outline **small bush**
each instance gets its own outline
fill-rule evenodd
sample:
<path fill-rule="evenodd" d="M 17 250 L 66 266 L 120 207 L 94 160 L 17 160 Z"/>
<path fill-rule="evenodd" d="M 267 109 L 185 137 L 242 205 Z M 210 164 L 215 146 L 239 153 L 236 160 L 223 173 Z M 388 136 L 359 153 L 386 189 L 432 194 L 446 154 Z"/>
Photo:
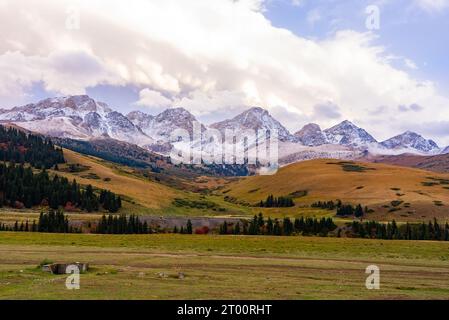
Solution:
<path fill-rule="evenodd" d="M 37 267 L 37 268 L 41 268 L 45 265 L 53 264 L 53 261 L 50 260 L 46 258 L 42 260 Z"/>

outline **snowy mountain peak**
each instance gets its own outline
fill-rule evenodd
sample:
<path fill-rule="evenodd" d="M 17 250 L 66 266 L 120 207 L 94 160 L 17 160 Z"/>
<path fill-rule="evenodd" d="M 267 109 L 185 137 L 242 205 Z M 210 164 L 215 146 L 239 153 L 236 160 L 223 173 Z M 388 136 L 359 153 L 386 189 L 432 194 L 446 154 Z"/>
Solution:
<path fill-rule="evenodd" d="M 435 153 L 440 150 L 439 146 L 432 140 L 427 140 L 420 135 L 411 131 L 407 131 L 402 134 L 396 136 L 385 141 L 380 144 L 387 149 L 399 150 L 403 150 L 401 149 L 407 150 L 416 151 L 424 153 Z"/>
<path fill-rule="evenodd" d="M 170 108 L 154 117 L 145 113 L 138 111 L 134 111 L 128 114 L 127 117 L 133 124 L 137 126 L 147 135 L 153 138 L 160 143 L 168 143 L 173 132 L 178 129 L 184 129 L 192 136 L 194 128 L 194 123 L 199 123 L 193 114 L 183 108 Z M 205 127 L 201 124 L 201 130 L 204 131 Z"/>
<path fill-rule="evenodd" d="M 327 139 L 325 135 L 322 131 L 319 125 L 312 123 L 305 125 L 301 130 L 295 133 L 295 135 L 302 144 L 306 146 L 318 146 L 323 145 L 328 143 Z"/>
<path fill-rule="evenodd" d="M 196 121 L 196 118 L 190 112 L 183 108 L 170 108 L 157 115 L 155 119 L 158 122 L 173 119 L 173 120 Z"/>
<path fill-rule="evenodd" d="M 269 114 L 269 112 L 267 110 L 260 107 L 253 107 L 249 109 L 244 112 L 245 113 L 262 114 Z"/>
<path fill-rule="evenodd" d="M 149 126 L 155 118 L 153 116 L 140 111 L 134 111 L 129 113 L 128 113 L 126 117 L 135 125 L 139 127 L 140 128 L 145 128 Z"/>
<path fill-rule="evenodd" d="M 98 102 L 86 95 L 79 95 L 77 96 L 72 96 L 52 98 L 43 100 L 35 104 L 30 104 L 23 106 L 0 112 L 0 121 L 5 121 L 15 123 L 26 129 L 51 136 L 72 138 L 77 139 L 86 140 L 99 137 L 109 137 L 119 140 L 123 140 L 137 144 L 144 145 L 152 143 L 152 139 L 141 132 L 140 129 L 133 124 L 125 117 L 121 114 L 112 110 L 106 103 Z"/>
<path fill-rule="evenodd" d="M 343 145 L 350 146 L 365 146 L 377 143 L 376 139 L 375 139 L 365 130 L 356 126 L 356 125 L 349 121 L 346 120 L 331 128 L 324 131 L 327 138 L 330 143 Z"/>
<path fill-rule="evenodd" d="M 229 129 L 237 131 L 241 131 L 250 129 L 253 130 L 277 130 L 279 135 L 279 139 L 283 141 L 294 140 L 294 138 L 284 126 L 278 121 L 270 115 L 268 111 L 262 108 L 258 107 L 254 107 L 247 110 L 242 113 L 231 119 L 216 123 L 211 125 L 210 127 L 222 131 Z"/>

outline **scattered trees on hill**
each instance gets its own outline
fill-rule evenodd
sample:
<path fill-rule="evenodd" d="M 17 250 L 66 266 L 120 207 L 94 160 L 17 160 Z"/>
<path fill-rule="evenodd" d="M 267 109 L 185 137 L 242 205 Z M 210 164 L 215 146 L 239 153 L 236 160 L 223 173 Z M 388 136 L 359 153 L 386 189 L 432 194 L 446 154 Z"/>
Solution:
<path fill-rule="evenodd" d="M 337 212 L 336 215 L 339 216 L 343 217 L 348 216 L 355 216 L 356 218 L 360 218 L 364 216 L 365 213 L 361 205 L 360 204 L 356 206 L 355 207 L 349 204 L 347 205 L 341 205 L 341 206 L 337 208 Z"/>
<path fill-rule="evenodd" d="M 333 201 L 319 201 L 312 204 L 311 207 L 324 209 L 331 210 L 336 210 L 336 215 L 340 217 L 354 216 L 357 218 L 362 218 L 366 213 L 373 212 L 366 207 L 363 209 L 361 204 L 354 206 L 350 204 L 343 204 L 340 199 L 335 202 Z"/>
<path fill-rule="evenodd" d="M 295 205 L 293 199 L 290 197 L 285 197 L 281 196 L 277 198 L 272 195 L 269 195 L 266 200 L 267 201 L 260 201 L 259 205 L 257 206 L 262 207 L 268 208 L 281 207 L 292 207 Z"/>
<path fill-rule="evenodd" d="M 334 201 L 320 201 L 316 202 L 311 205 L 312 208 L 318 208 L 330 210 L 335 210 L 335 209 L 340 207 L 342 204 L 340 200 L 337 200 L 336 204 Z"/>
<path fill-rule="evenodd" d="M 57 175 L 50 177 L 47 171 L 43 170 L 39 173 L 35 174 L 31 168 L 13 164 L 8 165 L 4 164 L 0 164 L 0 206 L 5 205 L 21 209 L 25 207 L 30 208 L 37 205 L 47 205 L 52 209 L 56 210 L 61 206 L 69 208 L 79 208 L 89 212 L 98 211 L 101 204 L 106 211 L 115 212 L 121 207 L 121 199 L 114 194 L 108 191 L 102 191 L 99 198 L 95 193 L 91 185 L 88 186 L 84 189 L 74 180 L 70 183 L 68 179 Z"/>
<path fill-rule="evenodd" d="M 103 204 L 103 208 L 108 211 L 112 213 L 116 213 L 122 206 L 122 201 L 120 196 L 117 196 L 113 193 L 107 190 L 102 190 L 100 193 L 99 202 Z"/>
<path fill-rule="evenodd" d="M 65 162 L 62 149 L 60 148 L 56 148 L 50 139 L 45 139 L 41 137 L 23 132 L 13 128 L 6 128 L 0 125 L 0 161 L 22 164 L 28 163 L 33 167 L 40 169 L 44 168 L 48 169 L 54 166 Z"/>

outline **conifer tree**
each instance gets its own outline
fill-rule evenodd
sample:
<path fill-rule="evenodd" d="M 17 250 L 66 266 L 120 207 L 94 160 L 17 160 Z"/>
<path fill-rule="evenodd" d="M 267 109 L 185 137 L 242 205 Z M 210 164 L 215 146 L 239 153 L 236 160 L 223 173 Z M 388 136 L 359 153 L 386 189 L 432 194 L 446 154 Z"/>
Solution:
<path fill-rule="evenodd" d="M 190 219 L 187 221 L 187 225 L 186 230 L 187 234 L 193 234 L 193 228 L 191 220 Z"/>

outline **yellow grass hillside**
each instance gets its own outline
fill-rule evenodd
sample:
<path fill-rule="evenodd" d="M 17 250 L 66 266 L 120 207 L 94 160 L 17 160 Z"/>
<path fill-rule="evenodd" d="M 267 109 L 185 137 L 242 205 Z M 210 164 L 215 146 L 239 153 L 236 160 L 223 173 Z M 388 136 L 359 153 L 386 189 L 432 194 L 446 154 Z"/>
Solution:
<path fill-rule="evenodd" d="M 208 196 L 183 189 L 178 189 L 145 177 L 131 168 L 106 161 L 95 157 L 83 155 L 64 148 L 64 156 L 67 163 L 59 166 L 59 171 L 51 170 L 52 173 L 72 179 L 83 185 L 91 185 L 96 188 L 110 190 L 123 198 L 123 209 L 119 212 L 129 214 L 161 216 L 245 216 L 250 208 L 243 207 L 224 201 L 222 196 Z M 202 189 L 205 189 L 206 182 L 200 179 L 188 181 Z M 210 187 L 217 187 L 220 183 L 224 183 L 224 179 L 218 179 L 213 185 L 208 182 Z M 14 213 L 8 210 L 7 216 L 15 217 Z"/>
<path fill-rule="evenodd" d="M 90 184 L 95 187 L 109 190 L 115 193 L 129 198 L 136 203 L 144 207 L 157 209 L 169 206 L 176 196 L 177 191 L 169 187 L 151 181 L 147 179 L 137 177 L 131 174 L 131 170 L 121 166 L 112 164 L 97 158 L 82 155 L 64 148 L 64 156 L 67 162 L 57 173 L 70 179 L 75 179 L 80 183 L 86 185 Z M 72 164 L 78 164 L 86 168 L 79 172 L 69 172 L 63 171 Z"/>
<path fill-rule="evenodd" d="M 274 176 L 259 176 L 243 178 L 226 186 L 223 192 L 226 196 L 254 204 L 272 194 L 276 196 L 293 196 L 297 207 L 308 206 L 317 201 L 326 201 L 340 199 L 344 202 L 355 204 L 359 203 L 374 210 L 370 217 L 378 219 L 423 220 L 434 217 L 445 220 L 449 220 L 449 175 L 402 167 L 381 164 L 346 162 L 335 160 L 313 160 L 294 164 L 281 168 Z"/>

